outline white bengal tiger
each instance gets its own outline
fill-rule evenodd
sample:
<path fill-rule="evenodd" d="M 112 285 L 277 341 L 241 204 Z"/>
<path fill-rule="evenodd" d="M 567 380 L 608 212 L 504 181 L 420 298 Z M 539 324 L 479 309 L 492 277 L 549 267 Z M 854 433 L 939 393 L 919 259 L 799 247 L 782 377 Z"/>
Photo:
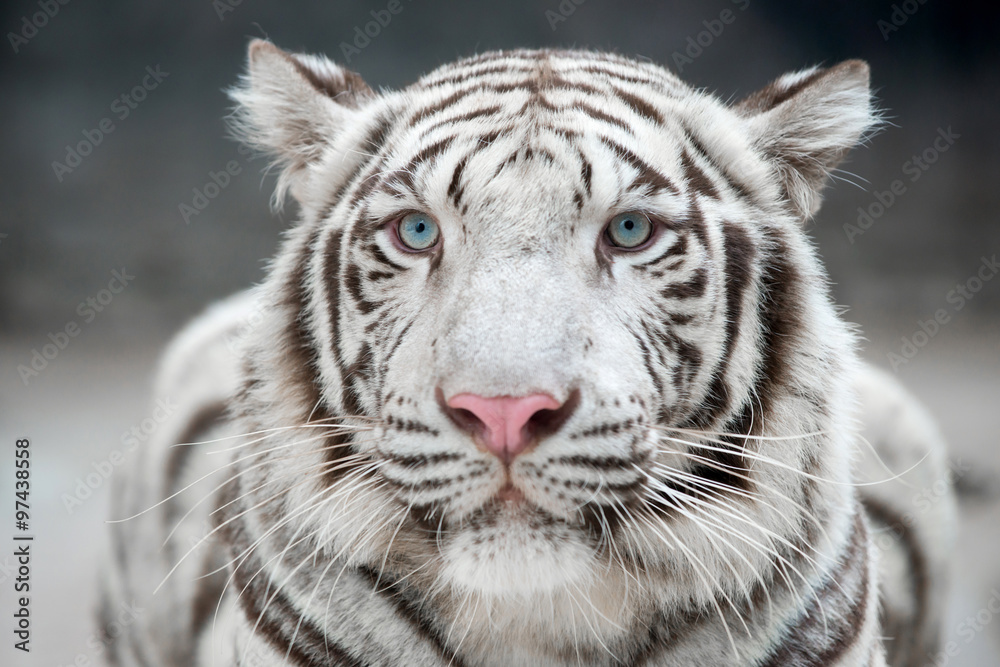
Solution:
<path fill-rule="evenodd" d="M 874 125 L 867 66 L 858 60 L 789 74 L 732 106 L 686 85 L 661 67 L 599 52 L 531 50 L 488 53 L 439 68 L 403 90 L 374 92 L 358 76 L 321 57 L 287 54 L 264 40 L 250 45 L 248 75 L 233 94 L 242 136 L 278 161 L 278 202 L 290 191 L 302 211 L 260 287 L 213 308 L 179 337 L 166 357 L 157 392 L 182 405 L 116 494 L 117 523 L 103 609 L 109 618 L 123 601 L 145 610 L 108 652 L 115 665 L 473 666 L 618 665 L 919 665 L 936 648 L 952 517 L 949 497 L 924 513 L 909 512 L 911 491 L 946 475 L 942 440 L 920 408 L 890 379 L 858 363 L 855 334 L 832 306 L 824 271 L 802 225 L 816 213 L 828 173 Z"/>

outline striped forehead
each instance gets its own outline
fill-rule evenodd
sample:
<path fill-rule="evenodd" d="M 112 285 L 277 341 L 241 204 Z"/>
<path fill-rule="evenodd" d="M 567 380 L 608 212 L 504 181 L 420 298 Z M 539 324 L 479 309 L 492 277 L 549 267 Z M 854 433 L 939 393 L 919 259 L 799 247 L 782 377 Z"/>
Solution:
<path fill-rule="evenodd" d="M 691 95 L 692 91 L 661 68 L 582 52 L 515 52 L 491 54 L 447 66 L 423 78 L 407 90 L 413 112 L 408 122 L 422 141 L 433 141 L 457 125 L 471 124 L 483 128 L 485 143 L 514 127 L 533 127 L 552 130 L 568 136 L 587 130 L 588 119 L 597 123 L 590 126 L 605 132 L 631 134 L 646 123 L 662 127 L 673 103 Z"/>
<path fill-rule="evenodd" d="M 430 187 L 460 207 L 466 198 L 465 181 L 473 173 L 498 177 L 507 169 L 509 175 L 533 178 L 530 184 L 536 188 L 549 181 L 546 172 L 551 169 L 574 175 L 580 187 L 561 193 L 579 206 L 583 195 L 589 196 L 594 167 L 603 161 L 622 174 L 621 190 L 641 190 L 648 194 L 678 190 L 672 181 L 695 163 L 684 156 L 683 123 L 674 118 L 678 104 L 696 94 L 659 67 L 606 56 L 556 52 L 517 52 L 510 54 L 492 54 L 440 68 L 401 93 L 405 117 L 399 119 L 392 131 L 392 152 L 387 158 L 379 190 L 391 195 L 409 194 L 431 196 Z M 661 164 L 642 156 L 643 147 L 655 150 Z"/>

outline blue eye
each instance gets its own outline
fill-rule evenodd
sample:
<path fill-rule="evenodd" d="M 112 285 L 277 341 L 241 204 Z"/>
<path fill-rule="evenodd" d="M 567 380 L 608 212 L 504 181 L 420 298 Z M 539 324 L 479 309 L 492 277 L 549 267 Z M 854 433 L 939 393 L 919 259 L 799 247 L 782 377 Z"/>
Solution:
<path fill-rule="evenodd" d="M 645 243 L 652 236 L 653 225 L 649 218 L 644 213 L 637 211 L 631 211 L 613 216 L 607 227 L 607 235 L 614 246 L 625 249 L 633 249 Z"/>
<path fill-rule="evenodd" d="M 403 245 L 412 250 L 417 251 L 427 250 L 436 244 L 440 236 L 439 228 L 436 222 L 428 215 L 421 213 L 410 213 L 403 217 L 397 224 L 397 234 Z"/>

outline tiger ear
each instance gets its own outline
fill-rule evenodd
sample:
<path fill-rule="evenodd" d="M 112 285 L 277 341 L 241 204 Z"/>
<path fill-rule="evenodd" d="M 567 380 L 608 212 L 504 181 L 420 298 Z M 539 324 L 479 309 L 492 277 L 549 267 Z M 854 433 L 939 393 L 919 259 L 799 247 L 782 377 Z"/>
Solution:
<path fill-rule="evenodd" d="M 247 71 L 237 86 L 228 92 L 237 105 L 231 118 L 231 127 L 238 138 L 254 148 L 271 155 L 280 172 L 274 200 L 279 204 L 288 188 L 296 196 L 297 185 L 309 165 L 316 162 L 349 121 L 354 111 L 376 96 L 358 74 L 339 66 L 325 57 L 285 52 L 268 41 L 255 38 L 249 45 Z"/>
<path fill-rule="evenodd" d="M 739 102 L 734 109 L 749 120 L 752 143 L 769 158 L 779 174 L 788 199 L 802 218 L 807 220 L 819 210 L 821 194 L 830 173 L 862 138 L 877 125 L 878 117 L 873 107 L 869 84 L 869 67 L 864 61 L 848 60 L 827 69 L 813 68 L 785 75 Z"/>

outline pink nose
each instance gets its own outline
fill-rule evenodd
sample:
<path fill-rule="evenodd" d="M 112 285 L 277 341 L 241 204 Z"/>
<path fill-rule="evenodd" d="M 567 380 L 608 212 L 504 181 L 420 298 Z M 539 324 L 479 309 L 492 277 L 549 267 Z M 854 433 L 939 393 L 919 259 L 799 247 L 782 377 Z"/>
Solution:
<path fill-rule="evenodd" d="M 526 448 L 533 438 L 535 429 L 531 428 L 532 418 L 542 411 L 557 411 L 563 406 L 559 401 L 546 394 L 537 394 L 521 397 L 511 397 L 507 396 L 488 398 L 473 394 L 457 394 L 447 401 L 447 406 L 454 411 L 467 411 L 466 418 L 457 421 L 468 430 L 475 432 L 484 446 L 496 456 L 508 463 Z"/>

